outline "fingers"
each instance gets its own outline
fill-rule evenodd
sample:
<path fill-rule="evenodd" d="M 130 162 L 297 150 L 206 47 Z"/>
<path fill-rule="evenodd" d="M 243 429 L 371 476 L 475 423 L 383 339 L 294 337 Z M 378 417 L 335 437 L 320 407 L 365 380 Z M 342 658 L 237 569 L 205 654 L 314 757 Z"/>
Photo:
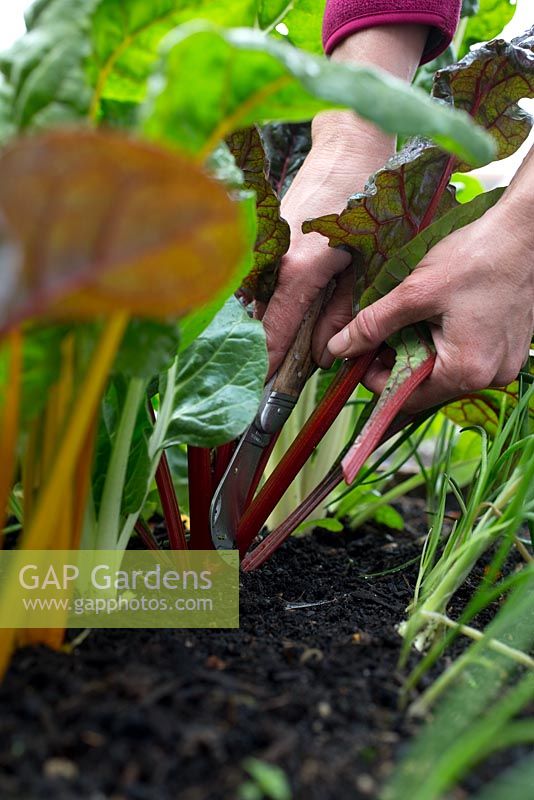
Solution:
<path fill-rule="evenodd" d="M 436 362 L 432 374 L 413 394 L 402 410 L 413 413 L 449 402 L 461 396 L 479 391 L 490 386 L 505 386 L 514 381 L 521 366 L 521 356 L 516 354 L 524 352 L 526 346 L 511 350 L 503 346 L 494 346 L 491 351 L 473 339 L 455 344 L 454 339 L 448 339 L 439 327 L 432 326 L 433 337 L 437 352 Z M 370 367 L 365 377 L 364 384 L 372 393 L 381 394 L 389 378 L 391 370 L 383 364 L 383 359 L 377 359 Z"/>
<path fill-rule="evenodd" d="M 311 289 L 301 291 L 297 297 L 292 297 L 290 292 L 281 287 L 276 290 L 271 299 L 263 317 L 263 324 L 266 335 L 269 358 L 269 377 L 280 366 L 288 350 L 295 338 L 301 322 L 307 310 L 320 291 Z"/>
<path fill-rule="evenodd" d="M 312 353 L 314 361 L 323 369 L 328 369 L 332 364 L 334 359 L 327 348 L 328 341 L 352 319 L 352 298 L 354 278 L 354 268 L 350 267 L 339 276 L 334 293 L 319 319 L 315 327 L 312 344 Z"/>
<path fill-rule="evenodd" d="M 332 249 L 322 243 L 317 248 L 317 241 L 313 239 L 306 246 L 299 244 L 295 246 L 295 252 L 291 251 L 282 260 L 277 287 L 263 315 L 263 323 L 266 334 L 270 361 L 269 376 L 279 367 L 294 339 L 305 314 L 322 289 L 326 287 L 333 276 L 346 269 L 350 255 Z M 264 310 L 260 307 L 258 314 Z"/>
<path fill-rule="evenodd" d="M 386 296 L 364 309 L 341 331 L 328 342 L 328 349 L 331 355 L 338 357 L 355 357 L 376 348 L 390 336 L 407 325 L 426 320 L 439 314 L 443 308 L 443 293 L 433 291 L 433 281 L 423 282 L 416 271 Z"/>

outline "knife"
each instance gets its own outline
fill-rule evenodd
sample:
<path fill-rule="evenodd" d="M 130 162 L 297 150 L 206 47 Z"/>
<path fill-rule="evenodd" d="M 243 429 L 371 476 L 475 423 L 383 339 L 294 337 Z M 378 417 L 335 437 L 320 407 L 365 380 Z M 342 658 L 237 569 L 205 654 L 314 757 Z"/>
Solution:
<path fill-rule="evenodd" d="M 255 419 L 240 439 L 229 465 L 214 494 L 210 511 L 211 533 L 214 548 L 221 550 L 235 549 L 237 527 L 245 509 L 251 485 L 265 450 L 286 422 L 297 402 L 304 385 L 315 369 L 311 354 L 311 342 L 314 328 L 325 300 L 323 291 L 305 315 L 295 339 L 280 368 L 267 385 Z"/>

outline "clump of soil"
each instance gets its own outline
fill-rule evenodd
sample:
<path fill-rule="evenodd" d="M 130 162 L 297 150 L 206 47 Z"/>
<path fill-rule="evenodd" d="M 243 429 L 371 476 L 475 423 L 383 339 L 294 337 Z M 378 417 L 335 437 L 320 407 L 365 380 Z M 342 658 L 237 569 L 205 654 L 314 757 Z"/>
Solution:
<path fill-rule="evenodd" d="M 71 655 L 35 648 L 19 651 L 0 690 L 0 798 L 8 800 L 235 800 L 246 775 L 241 762 L 250 755 L 281 765 L 289 777 L 296 800 L 355 800 L 373 797 L 414 726 L 399 712 L 398 701 L 403 676 L 396 669 L 401 641 L 395 630 L 412 595 L 417 563 L 385 576 L 365 577 L 402 565 L 421 554 L 417 524 L 400 534 L 369 526 L 345 536 L 324 532 L 290 540 L 259 573 L 242 576 L 240 630 L 223 631 L 94 631 Z"/>

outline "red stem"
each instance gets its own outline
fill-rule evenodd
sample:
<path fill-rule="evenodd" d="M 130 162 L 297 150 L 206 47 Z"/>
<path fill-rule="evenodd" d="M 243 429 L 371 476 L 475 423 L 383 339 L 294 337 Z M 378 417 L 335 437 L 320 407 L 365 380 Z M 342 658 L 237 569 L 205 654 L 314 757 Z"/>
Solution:
<path fill-rule="evenodd" d="M 161 502 L 163 514 L 167 529 L 171 550 L 187 550 L 187 544 L 185 531 L 177 499 L 173 481 L 166 454 L 163 451 L 156 473 L 156 483 Z"/>
<path fill-rule="evenodd" d="M 337 486 L 342 482 L 343 476 L 340 457 L 335 463 L 325 478 L 290 516 L 274 531 L 267 535 L 263 541 L 251 552 L 246 555 L 242 562 L 242 569 L 247 572 L 252 571 L 262 566 L 294 531 Z M 406 427 L 416 421 L 420 424 L 439 408 L 436 408 L 425 411 L 418 415 L 399 414 L 388 428 L 380 443 L 383 444 Z"/>
<path fill-rule="evenodd" d="M 183 550 L 187 549 L 187 544 L 185 531 L 171 473 L 165 452 L 163 452 L 158 465 L 155 478 L 160 499 L 164 518 L 166 525 L 171 549 L 176 550 Z M 156 416 L 152 403 L 149 399 L 148 404 L 148 409 L 151 420 L 155 424 Z"/>
<path fill-rule="evenodd" d="M 211 450 L 207 448 L 188 446 L 188 472 L 189 492 L 190 536 L 189 550 L 206 550 L 215 549 L 211 538 L 210 521 L 210 507 L 213 491 L 213 483 L 211 461 Z"/>
<path fill-rule="evenodd" d="M 291 514 L 279 527 L 272 532 L 250 553 L 245 556 L 242 562 L 242 569 L 246 572 L 253 571 L 264 564 L 293 532 L 336 487 L 342 481 L 343 477 L 341 466 L 337 463 L 325 478 Z"/>
<path fill-rule="evenodd" d="M 135 529 L 138 535 L 146 546 L 146 548 L 155 551 L 159 551 L 160 549 L 154 537 L 152 532 L 143 520 L 139 519 L 135 525 Z"/>
<path fill-rule="evenodd" d="M 364 376 L 368 368 L 376 356 L 376 352 L 371 352 L 351 361 L 345 361 L 332 382 L 321 402 L 311 415 L 301 431 L 243 516 L 237 531 L 237 540 L 241 554 L 245 554 L 270 514 L 294 479 L 325 435 Z"/>
<path fill-rule="evenodd" d="M 431 374 L 436 358 L 435 352 L 431 352 L 428 356 L 390 396 L 386 398 L 383 404 L 375 409 L 369 420 L 342 461 L 343 473 L 346 483 L 350 485 L 369 456 L 374 452 L 397 415 L 401 410 L 407 400 L 421 383 Z"/>
<path fill-rule="evenodd" d="M 253 480 L 249 489 L 249 492 L 245 504 L 245 512 L 249 507 L 253 500 L 273 450 L 280 435 L 278 431 L 273 437 L 270 443 L 264 450 L 261 457 Z"/>

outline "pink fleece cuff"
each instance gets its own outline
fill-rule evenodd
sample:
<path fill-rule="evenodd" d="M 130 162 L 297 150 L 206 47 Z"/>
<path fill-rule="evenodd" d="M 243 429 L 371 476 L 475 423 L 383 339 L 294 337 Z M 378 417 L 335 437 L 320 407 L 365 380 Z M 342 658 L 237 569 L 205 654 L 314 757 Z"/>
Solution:
<path fill-rule="evenodd" d="M 405 0 L 401 2 L 397 0 L 327 0 L 323 29 L 323 42 L 325 51 L 328 55 L 347 37 L 363 29 L 384 25 L 399 24 L 419 24 L 426 25 L 431 29 L 421 61 L 422 64 L 431 60 L 444 51 L 451 42 L 456 30 L 460 14 L 461 0 Z"/>

